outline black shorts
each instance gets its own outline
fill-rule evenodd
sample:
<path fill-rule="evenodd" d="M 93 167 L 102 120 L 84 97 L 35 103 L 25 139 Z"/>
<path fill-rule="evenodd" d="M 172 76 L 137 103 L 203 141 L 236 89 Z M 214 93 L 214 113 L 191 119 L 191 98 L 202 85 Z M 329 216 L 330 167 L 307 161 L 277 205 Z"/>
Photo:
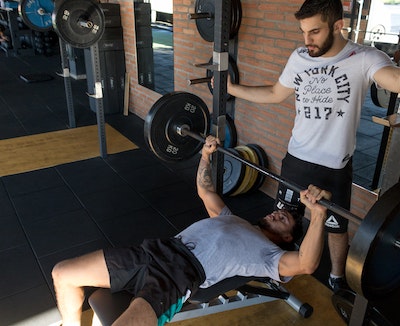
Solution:
<path fill-rule="evenodd" d="M 310 183 L 326 190 L 330 191 L 332 195 L 331 201 L 336 204 L 346 209 L 350 209 L 352 185 L 352 160 L 350 159 L 346 166 L 342 169 L 334 169 L 301 160 L 287 153 L 285 157 L 282 161 L 281 176 L 286 180 L 306 189 Z M 297 210 L 299 214 L 304 215 L 305 207 L 300 202 L 299 194 L 282 184 L 279 184 L 278 192 L 275 204 L 275 208 L 285 208 Z M 349 220 L 329 210 L 325 227 L 328 232 L 335 233 L 343 233 L 347 231 Z"/>
<path fill-rule="evenodd" d="M 179 239 L 172 238 L 164 240 L 157 239 L 151 240 L 144 240 L 140 246 L 127 248 L 108 248 L 104 250 L 105 259 L 110 277 L 111 291 L 116 292 L 124 290 L 130 292 L 136 297 L 140 297 L 146 300 L 153 308 L 159 320 L 159 324 L 164 324 L 160 321 L 166 322 L 172 319 L 173 315 L 180 310 L 184 302 L 184 298 L 189 289 L 192 294 L 196 292 L 200 284 L 204 282 L 205 278 L 205 274 L 201 265 L 191 252 L 182 243 Z"/>

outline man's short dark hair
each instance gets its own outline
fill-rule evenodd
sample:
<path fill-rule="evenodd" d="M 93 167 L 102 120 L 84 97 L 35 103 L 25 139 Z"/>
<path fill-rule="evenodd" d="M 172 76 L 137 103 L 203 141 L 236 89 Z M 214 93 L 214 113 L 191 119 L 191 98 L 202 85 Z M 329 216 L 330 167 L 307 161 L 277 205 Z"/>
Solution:
<path fill-rule="evenodd" d="M 296 242 L 302 238 L 303 234 L 303 216 L 296 210 L 289 211 L 289 213 L 293 216 L 295 223 L 295 224 L 291 232 L 292 238 L 293 236 L 293 241 L 291 242 Z"/>
<path fill-rule="evenodd" d="M 288 242 L 282 239 L 279 243 L 276 243 L 279 247 L 285 250 L 290 251 L 297 250 L 298 247 L 297 242 L 302 238 L 303 234 L 303 216 L 295 209 L 289 209 L 285 207 L 278 210 L 288 212 L 293 218 L 295 223 L 291 230 L 289 230 L 290 235 L 292 236 L 292 240 Z M 268 223 L 264 222 L 264 217 L 257 220 L 257 225 L 262 229 L 268 230 Z"/>
<path fill-rule="evenodd" d="M 295 19 L 299 20 L 312 17 L 321 13 L 322 21 L 327 22 L 331 28 L 335 22 L 343 18 L 343 6 L 341 0 L 305 0 L 305 1 L 298 11 L 295 14 Z"/>
<path fill-rule="evenodd" d="M 283 242 L 279 244 L 279 247 L 285 250 L 290 251 L 297 250 L 298 246 L 297 242 L 302 238 L 303 234 L 303 216 L 295 210 L 291 210 L 287 209 L 284 208 L 284 210 L 288 211 L 292 216 L 295 222 L 295 224 L 290 232 L 290 233 L 292 237 L 292 241 L 288 242 Z"/>

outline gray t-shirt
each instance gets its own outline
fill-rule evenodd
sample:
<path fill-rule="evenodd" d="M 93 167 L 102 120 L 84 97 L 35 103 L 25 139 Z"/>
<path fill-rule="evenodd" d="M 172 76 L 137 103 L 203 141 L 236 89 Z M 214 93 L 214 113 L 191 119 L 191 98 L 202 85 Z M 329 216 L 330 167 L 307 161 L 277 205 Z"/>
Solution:
<path fill-rule="evenodd" d="M 182 241 L 192 252 L 200 262 L 204 269 L 206 277 L 205 282 L 199 287 L 206 288 L 222 280 L 234 276 L 246 276 L 269 277 L 281 282 L 286 282 L 290 280 L 290 277 L 280 277 L 278 269 L 278 264 L 281 257 L 285 251 L 271 241 L 262 233 L 260 229 L 243 219 L 233 215 L 226 206 L 218 217 L 203 219 L 193 224 L 177 235 Z"/>

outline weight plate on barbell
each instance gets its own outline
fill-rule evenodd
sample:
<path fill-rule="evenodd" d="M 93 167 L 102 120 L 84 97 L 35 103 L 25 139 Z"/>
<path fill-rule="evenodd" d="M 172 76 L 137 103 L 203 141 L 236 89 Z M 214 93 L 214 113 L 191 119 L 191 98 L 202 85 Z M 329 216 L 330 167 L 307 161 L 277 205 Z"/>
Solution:
<path fill-rule="evenodd" d="M 203 144 L 197 140 L 189 136 L 182 136 L 177 133 L 177 128 L 186 125 L 194 132 L 205 136 L 209 131 L 209 127 L 210 115 L 207 106 L 202 99 L 193 94 L 185 92 L 173 92 L 165 95 L 155 102 L 146 117 L 144 125 L 144 137 L 148 145 L 155 154 L 162 160 L 170 162 L 184 160 L 193 156 L 199 152 Z"/>
<path fill-rule="evenodd" d="M 52 15 L 54 8 L 54 0 L 21 0 L 18 6 L 18 11 L 24 23 L 30 28 L 37 31 L 44 32 L 51 30 L 53 28 L 52 23 Z"/>
<path fill-rule="evenodd" d="M 57 5 L 53 13 L 52 18 L 53 27 L 62 40 L 76 48 L 87 48 L 93 45 L 99 41 L 103 34 L 105 29 L 105 18 L 104 13 L 99 4 L 93 0 L 65 0 Z"/>
<path fill-rule="evenodd" d="M 223 184 L 223 195 L 231 195 L 239 187 L 243 180 L 244 176 L 245 168 L 243 164 L 234 158 L 228 155 L 224 155 L 224 161 Z M 239 155 L 238 151 L 232 148 L 227 149 L 236 155 Z"/>
<path fill-rule="evenodd" d="M 349 286 L 355 291 L 370 300 L 377 299 L 386 296 L 393 291 L 400 288 L 400 250 L 398 243 L 400 240 L 400 183 L 397 183 L 380 197 L 378 201 L 374 204 L 365 217 L 353 238 L 349 251 L 346 263 L 346 276 Z"/>

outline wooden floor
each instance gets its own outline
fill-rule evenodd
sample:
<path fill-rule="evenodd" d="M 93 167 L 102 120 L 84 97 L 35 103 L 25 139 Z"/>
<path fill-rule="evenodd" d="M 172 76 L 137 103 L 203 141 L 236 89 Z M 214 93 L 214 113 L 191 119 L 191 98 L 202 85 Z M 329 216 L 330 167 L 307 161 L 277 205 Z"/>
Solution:
<path fill-rule="evenodd" d="M 301 316 L 283 300 L 276 300 L 266 303 L 207 316 L 200 318 L 170 324 L 176 326 L 209 326 L 213 325 L 224 326 L 259 326 L 263 325 L 274 326 L 304 325 L 311 326 L 341 326 L 345 324 L 334 309 L 331 300 L 332 292 L 313 277 L 311 276 L 301 276 L 295 278 L 284 286 L 294 295 L 303 302 L 309 303 L 314 309 L 313 315 L 306 319 Z"/>
<path fill-rule="evenodd" d="M 284 286 L 301 301 L 309 303 L 314 309 L 313 313 L 308 319 L 301 316 L 283 300 L 278 300 L 243 308 L 228 311 L 197 318 L 171 323 L 170 326 L 256 326 L 260 326 L 264 325 L 273 326 L 287 326 L 291 325 L 308 326 L 343 326 L 345 324 L 333 307 L 331 300 L 332 292 L 312 276 L 298 276 Z M 90 310 L 84 312 L 83 317 L 82 325 L 87 326 L 91 325 L 93 312 Z"/>
<path fill-rule="evenodd" d="M 39 169 L 96 157 L 100 155 L 100 151 L 97 125 L 89 126 L 33 135 L 2 140 L 0 142 L 0 177 Z M 113 128 L 106 123 L 106 131 L 107 153 L 111 154 L 137 148 L 137 146 Z"/>

